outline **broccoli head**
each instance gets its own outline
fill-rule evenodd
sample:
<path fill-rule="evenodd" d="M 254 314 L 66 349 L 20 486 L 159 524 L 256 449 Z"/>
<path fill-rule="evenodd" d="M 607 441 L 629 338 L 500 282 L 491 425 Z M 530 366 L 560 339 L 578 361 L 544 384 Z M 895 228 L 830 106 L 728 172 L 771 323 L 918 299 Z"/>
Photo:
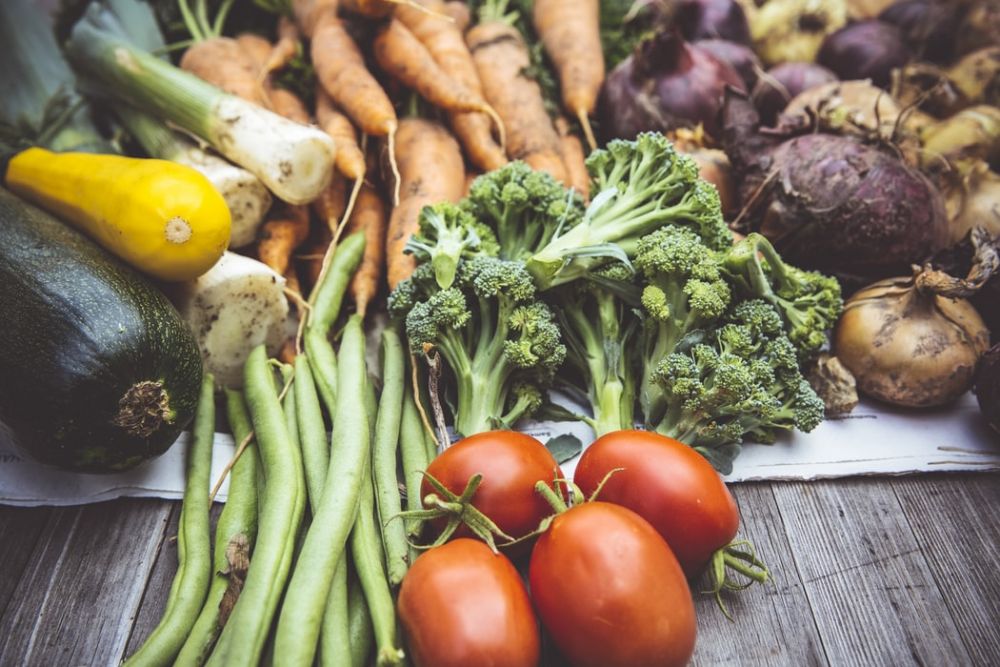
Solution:
<path fill-rule="evenodd" d="M 803 270 L 785 263 L 769 241 L 760 234 L 754 233 L 737 243 L 726 253 L 722 264 L 725 274 L 742 298 L 763 299 L 778 309 L 785 323 L 789 339 L 795 346 L 800 361 L 806 361 L 816 356 L 827 341 L 827 333 L 835 324 L 843 308 L 840 286 L 836 279 L 817 272 Z"/>
<path fill-rule="evenodd" d="M 460 202 L 460 207 L 479 222 L 492 230 L 499 245 L 499 254 L 502 258 L 523 260 L 547 244 L 557 233 L 577 225 L 583 217 L 583 207 L 579 195 L 565 188 L 548 173 L 533 170 L 524 162 L 516 161 L 478 177 L 472 183 L 468 196 Z"/>
<path fill-rule="evenodd" d="M 731 233 L 724 223 L 718 194 L 714 186 L 699 178 L 697 164 L 689 157 L 679 153 L 663 135 L 656 133 L 642 133 L 633 141 L 613 140 L 605 148 L 594 151 L 587 160 L 594 196 L 580 224 L 561 229 L 546 246 L 537 250 L 526 263 L 542 290 L 579 278 L 597 265 L 632 255 L 639 238 L 666 225 L 682 226 L 693 231 L 708 248 L 718 250 L 728 247 L 732 241 Z"/>
<path fill-rule="evenodd" d="M 739 451 L 739 444 L 746 439 L 767 443 L 773 442 L 779 429 L 810 431 L 822 421 L 824 405 L 801 375 L 794 347 L 784 332 L 781 317 L 771 305 L 761 300 L 740 302 L 728 313 L 722 324 L 689 347 L 682 347 L 664 357 L 653 372 L 653 380 L 661 386 L 668 407 L 660 420 L 653 425 L 659 433 L 673 437 L 698 449 L 725 475 L 731 471 L 732 460 Z"/>
<path fill-rule="evenodd" d="M 422 263 L 430 262 L 438 285 L 442 288 L 450 287 L 455 278 L 459 259 L 479 254 L 499 255 L 499 246 L 492 229 L 455 204 L 446 202 L 424 207 L 420 214 L 418 232 L 407 241 L 406 250 L 411 253 Z"/>
<path fill-rule="evenodd" d="M 419 267 L 411 278 L 397 286 L 390 298 L 390 311 L 397 317 L 405 317 L 406 331 L 412 352 L 422 356 L 427 346 L 439 351 L 454 381 L 454 422 L 456 431 L 465 436 L 488 430 L 507 427 L 519 418 L 528 415 L 543 403 L 543 392 L 551 383 L 566 354 L 555 318 L 548 306 L 538 300 L 534 283 L 521 262 L 482 255 L 459 260 L 453 285 L 442 289 L 433 278 L 433 271 Z"/>

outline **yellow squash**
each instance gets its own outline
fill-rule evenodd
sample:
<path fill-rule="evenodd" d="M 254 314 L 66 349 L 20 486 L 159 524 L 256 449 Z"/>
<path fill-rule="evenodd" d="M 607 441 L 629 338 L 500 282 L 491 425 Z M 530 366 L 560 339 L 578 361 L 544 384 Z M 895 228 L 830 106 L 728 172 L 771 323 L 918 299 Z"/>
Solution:
<path fill-rule="evenodd" d="M 39 148 L 30 148 L 14 156 L 9 163 L 4 183 L 10 190 L 78 227 L 105 248 L 142 272 L 167 281 L 191 280 L 210 269 L 226 249 L 230 234 L 231 216 L 225 201 L 202 174 L 189 167 L 163 160 L 83 153 L 55 153 Z"/>

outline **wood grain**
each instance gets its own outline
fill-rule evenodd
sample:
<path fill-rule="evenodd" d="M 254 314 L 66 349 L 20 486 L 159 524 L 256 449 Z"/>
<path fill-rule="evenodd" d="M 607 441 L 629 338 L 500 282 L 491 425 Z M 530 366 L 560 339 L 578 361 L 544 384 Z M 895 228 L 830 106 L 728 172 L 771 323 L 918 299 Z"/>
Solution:
<path fill-rule="evenodd" d="M 1000 657 L 1000 594 L 1000 481 L 997 477 L 972 474 L 960 475 L 941 475 L 893 480 L 892 486 L 911 527 L 924 553 L 931 573 L 937 583 L 973 664 L 980 665 L 995 665 Z"/>
<path fill-rule="evenodd" d="M 754 585 L 744 591 L 724 593 L 723 599 L 734 621 L 727 620 L 716 604 L 714 596 L 697 594 L 709 587 L 706 577 L 691 587 L 695 597 L 699 632 L 693 665 L 739 664 L 782 665 L 825 665 L 826 661 L 819 635 L 772 489 L 770 484 L 737 484 L 731 487 L 740 507 L 741 529 L 738 536 L 750 540 L 754 545 L 759 557 L 767 564 L 773 575 L 773 581 L 764 585 Z"/>
<path fill-rule="evenodd" d="M 124 646 L 158 546 L 170 511 L 170 504 L 153 500 L 124 500 L 76 508 L 55 509 L 40 537 L 21 580 L 0 621 L 0 663 L 16 665 L 99 665 L 116 664 Z"/>
<path fill-rule="evenodd" d="M 22 573 L 30 561 L 30 557 L 52 511 L 50 508 L 23 508 L 0 507 L 0 563 L 4 572 L 0 579 L 0 615 L 1 617 L 21 578 Z"/>
<path fill-rule="evenodd" d="M 885 480 L 853 479 L 830 483 L 775 483 L 773 489 L 788 538 L 830 664 L 903 665 L 944 665 L 967 664 L 970 659 L 939 588 L 890 483 Z"/>

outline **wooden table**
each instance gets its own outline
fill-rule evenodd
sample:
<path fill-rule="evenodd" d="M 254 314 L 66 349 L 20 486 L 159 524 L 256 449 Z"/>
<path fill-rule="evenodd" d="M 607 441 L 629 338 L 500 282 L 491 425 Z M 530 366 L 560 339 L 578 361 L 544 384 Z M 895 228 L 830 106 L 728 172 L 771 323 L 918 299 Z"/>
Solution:
<path fill-rule="evenodd" d="M 993 665 L 1000 664 L 1000 474 L 939 474 L 900 478 L 866 478 L 806 483 L 758 483 L 733 485 L 743 516 L 743 534 L 753 541 L 774 572 L 774 583 L 725 598 L 736 622 L 726 620 L 709 596 L 698 596 L 699 630 L 695 664 L 796 665 Z M 176 565 L 175 535 L 179 502 L 125 499 L 83 507 L 19 509 L 0 507 L 0 665 L 114 665 L 135 650 L 159 619 Z"/>

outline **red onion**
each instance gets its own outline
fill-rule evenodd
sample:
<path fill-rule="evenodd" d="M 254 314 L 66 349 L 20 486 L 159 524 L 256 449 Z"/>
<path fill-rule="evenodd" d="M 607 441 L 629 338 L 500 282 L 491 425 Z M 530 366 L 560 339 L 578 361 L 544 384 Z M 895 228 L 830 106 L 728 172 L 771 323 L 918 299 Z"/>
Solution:
<path fill-rule="evenodd" d="M 843 80 L 871 79 L 875 85 L 886 89 L 890 83 L 892 70 L 901 67 L 911 60 L 911 54 L 903 39 L 902 32 L 895 26 L 876 20 L 871 20 L 850 24 L 827 36 L 819 51 L 817 62 L 833 71 Z"/>
<path fill-rule="evenodd" d="M 938 0 L 899 0 L 879 14 L 878 19 L 883 22 L 894 25 L 900 29 L 909 48 L 923 59 L 940 64 L 948 63 L 953 59 L 958 26 L 965 10 L 959 3 L 949 3 Z"/>
<path fill-rule="evenodd" d="M 702 123 L 709 136 L 717 136 L 719 129 L 717 116 L 721 105 L 723 89 L 728 85 L 745 91 L 743 81 L 734 69 L 705 50 L 685 42 L 676 29 L 661 32 L 640 44 L 636 51 L 607 75 L 598 104 L 598 113 L 604 138 L 634 138 L 639 132 L 648 131 L 666 132 L 679 127 L 689 127 Z"/>
<path fill-rule="evenodd" d="M 836 75 L 825 67 L 813 63 L 799 62 L 782 63 L 770 69 L 758 81 L 752 92 L 752 100 L 760 115 L 762 123 L 767 126 L 774 126 L 778 116 L 784 109 L 790 100 L 807 90 L 838 80 Z"/>
<path fill-rule="evenodd" d="M 720 60 L 730 65 L 741 76 L 747 90 L 751 90 L 757 81 L 759 72 L 762 68 L 760 61 L 750 48 L 741 44 L 721 39 L 697 40 L 694 45 L 709 52 Z"/>
<path fill-rule="evenodd" d="M 744 10 L 736 0 L 683 0 L 677 18 L 682 33 L 688 41 L 708 39 L 721 39 L 749 46 L 752 44 L 750 30 Z"/>

